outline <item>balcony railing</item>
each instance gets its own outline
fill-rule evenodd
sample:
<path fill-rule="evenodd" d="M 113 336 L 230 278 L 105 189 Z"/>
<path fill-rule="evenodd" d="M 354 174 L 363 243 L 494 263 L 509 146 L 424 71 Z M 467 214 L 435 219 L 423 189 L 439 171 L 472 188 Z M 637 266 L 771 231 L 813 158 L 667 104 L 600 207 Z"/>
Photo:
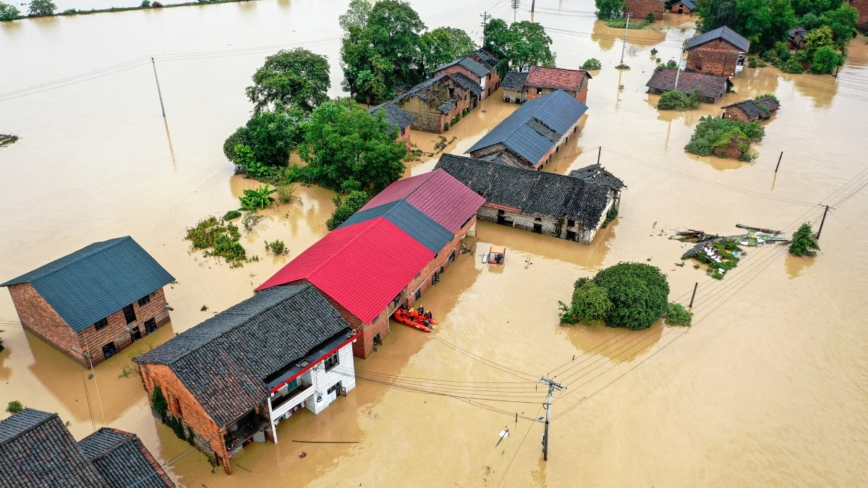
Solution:
<path fill-rule="evenodd" d="M 300 385 L 294 391 L 272 404 L 272 419 L 276 420 L 282 416 L 314 394 L 314 387 L 311 385 Z"/>

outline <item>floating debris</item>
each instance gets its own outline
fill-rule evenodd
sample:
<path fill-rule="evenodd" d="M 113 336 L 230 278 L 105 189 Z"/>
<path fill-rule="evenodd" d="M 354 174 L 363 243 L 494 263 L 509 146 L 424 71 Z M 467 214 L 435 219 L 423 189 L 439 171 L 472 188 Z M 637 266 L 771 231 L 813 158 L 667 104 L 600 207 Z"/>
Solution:
<path fill-rule="evenodd" d="M 0 134 L 0 147 L 4 147 L 13 143 L 17 141 L 19 138 L 18 136 L 10 134 Z"/>
<path fill-rule="evenodd" d="M 766 244 L 788 244 L 789 240 L 779 235 L 783 232 L 760 227 L 755 227 L 736 224 L 737 227 L 748 230 L 747 234 L 728 236 L 709 234 L 701 230 L 689 229 L 682 231 L 677 231 L 670 239 L 697 244 L 682 255 L 682 260 L 694 259 L 708 266 L 707 273 L 716 279 L 722 279 L 726 273 L 737 266 L 741 258 L 747 254 L 740 246 L 749 247 L 755 247 Z"/>

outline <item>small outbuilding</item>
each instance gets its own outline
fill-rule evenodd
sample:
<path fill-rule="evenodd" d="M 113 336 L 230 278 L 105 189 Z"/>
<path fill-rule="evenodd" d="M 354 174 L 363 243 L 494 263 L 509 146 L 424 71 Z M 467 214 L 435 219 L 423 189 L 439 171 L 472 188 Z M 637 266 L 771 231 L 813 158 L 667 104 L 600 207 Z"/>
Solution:
<path fill-rule="evenodd" d="M 527 92 L 525 84 L 529 74 L 528 72 L 523 72 L 511 71 L 506 75 L 502 81 L 503 95 L 504 101 L 508 103 L 524 103 L 527 99 Z"/>
<path fill-rule="evenodd" d="M 683 71 L 678 74 L 676 70 L 668 69 L 660 69 L 655 71 L 651 78 L 646 84 L 649 94 L 660 94 L 677 89 L 682 92 L 689 93 L 695 90 L 702 101 L 708 103 L 714 103 L 724 95 L 732 85 L 728 78 Z M 676 87 L 676 75 L 678 79 Z"/>
<path fill-rule="evenodd" d="M 758 98 L 754 100 L 746 100 L 722 107 L 724 111 L 722 118 L 751 122 L 758 120 L 765 120 L 770 119 L 772 113 L 777 111 L 780 107 L 779 102 L 774 98 L 766 96 Z"/>
<path fill-rule="evenodd" d="M 163 287 L 175 279 L 141 247 L 130 236 L 92 244 L 0 285 L 8 288 L 23 328 L 56 348 L 83 366 L 99 364 L 170 321 L 170 317 Z"/>
<path fill-rule="evenodd" d="M 744 61 L 750 47 L 750 41 L 728 27 L 723 26 L 690 39 L 685 48 L 687 55 L 687 71 L 717 76 L 728 77 L 736 75 L 743 69 Z"/>
<path fill-rule="evenodd" d="M 807 30 L 802 27 L 796 27 L 788 30 L 788 47 L 791 49 L 795 49 L 799 50 L 805 48 L 806 44 L 805 38 L 807 34 Z"/>
<path fill-rule="evenodd" d="M 676 14 L 683 15 L 681 14 L 691 15 L 697 6 L 693 0 L 680 0 L 673 3 L 670 7 L 670 12 Z"/>
<path fill-rule="evenodd" d="M 404 141 L 409 150 L 411 146 L 411 125 L 415 119 L 413 115 L 394 104 L 394 102 L 388 102 L 372 108 L 368 111 L 375 117 L 382 110 L 385 119 L 389 125 L 388 129 L 397 131 L 397 139 Z"/>
<path fill-rule="evenodd" d="M 437 68 L 434 74 L 435 77 L 444 74 L 455 74 L 459 73 L 478 84 L 480 88 L 479 96 L 481 100 L 486 98 L 496 91 L 501 86 L 501 81 L 497 71 L 497 67 L 499 60 L 490 53 L 484 50 L 480 49 L 466 56 Z"/>

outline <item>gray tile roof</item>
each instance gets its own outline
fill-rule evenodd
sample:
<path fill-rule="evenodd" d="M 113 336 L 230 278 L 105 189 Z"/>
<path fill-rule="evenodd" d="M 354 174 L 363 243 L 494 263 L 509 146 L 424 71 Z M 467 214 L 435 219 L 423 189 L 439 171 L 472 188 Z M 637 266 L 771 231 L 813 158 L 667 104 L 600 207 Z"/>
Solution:
<path fill-rule="evenodd" d="M 83 451 L 57 415 L 28 408 L 0 422 L 0 486 L 31 487 L 102 487 L 106 484 L 98 471 L 85 456 Z"/>
<path fill-rule="evenodd" d="M 460 65 L 472 73 L 480 77 L 480 78 L 488 75 L 491 69 L 469 57 L 467 56 L 441 66 L 434 71 L 437 72 L 455 65 Z"/>
<path fill-rule="evenodd" d="M 525 89 L 525 83 L 528 76 L 530 72 L 524 72 L 510 71 L 503 79 L 501 85 L 504 88 L 508 89 L 521 91 Z"/>
<path fill-rule="evenodd" d="M 490 69 L 495 68 L 499 62 L 498 58 L 483 49 L 478 49 L 480 50 L 475 51 L 468 56 L 473 57 L 475 56 L 479 58 L 479 62 L 484 65 Z"/>
<path fill-rule="evenodd" d="M 28 282 L 75 331 L 80 331 L 97 321 L 119 310 L 137 300 L 174 281 L 173 277 L 129 236 L 95 243 L 0 285 L 7 286 Z"/>
<path fill-rule="evenodd" d="M 460 73 L 456 73 L 449 75 L 449 76 L 456 81 L 459 85 L 477 95 L 481 94 L 483 90 L 479 83 L 472 80 L 466 76 Z"/>
<path fill-rule="evenodd" d="M 151 454 L 136 435 L 115 429 L 104 427 L 80 441 L 79 444 L 87 457 L 93 464 L 106 482 L 108 488 L 125 488 L 131 486 L 146 488 L 174 488 L 174 484 Z"/>
<path fill-rule="evenodd" d="M 581 179 L 590 182 L 604 185 L 616 190 L 621 190 L 627 186 L 618 178 L 598 164 L 593 164 L 579 169 L 573 170 L 568 174 L 571 177 Z"/>
<path fill-rule="evenodd" d="M 749 52 L 750 41 L 740 35 L 728 27 L 724 26 L 695 37 L 689 40 L 685 48 L 686 51 L 716 39 L 723 39 L 739 49 L 743 52 Z"/>
<path fill-rule="evenodd" d="M 724 109 L 732 107 L 737 107 L 743 111 L 749 118 L 770 119 L 770 112 L 778 109 L 780 104 L 772 98 L 766 97 L 761 99 L 751 100 L 746 100 L 722 107 Z"/>
<path fill-rule="evenodd" d="M 506 148 L 534 164 L 538 162 L 555 144 L 559 138 L 570 130 L 587 110 L 587 106 L 561 90 L 553 92 L 525 103 L 469 149 L 466 153 L 471 153 L 498 144 L 503 144 Z"/>
<path fill-rule="evenodd" d="M 436 165 L 436 169 L 442 169 L 486 199 L 487 203 L 517 209 L 523 214 L 533 216 L 557 218 L 561 217 L 578 221 L 586 228 L 596 228 L 602 218 L 609 198 L 610 185 L 597 183 L 585 179 L 505 165 L 491 161 L 470 158 L 445 153 Z"/>
<path fill-rule="evenodd" d="M 167 364 L 217 425 L 223 427 L 263 402 L 268 394 L 266 379 L 302 358 L 310 351 L 339 334 L 347 334 L 350 330 L 349 325 L 327 301 L 310 285 L 274 287 L 258 293 L 175 337 L 162 345 L 134 359 L 137 363 Z"/>
<path fill-rule="evenodd" d="M 392 102 L 388 102 L 369 109 L 369 111 L 372 115 L 376 115 L 381 110 L 383 110 L 385 119 L 389 124 L 389 130 L 398 130 L 407 127 L 415 120 L 414 116 L 399 107 Z"/>
<path fill-rule="evenodd" d="M 436 254 L 453 238 L 453 234 L 405 200 L 398 201 L 357 212 L 339 227 L 346 227 L 378 217 L 384 217 Z"/>
<path fill-rule="evenodd" d="M 676 75 L 678 78 L 678 90 L 689 93 L 695 89 L 700 96 L 712 100 L 716 100 L 723 96 L 727 90 L 727 86 L 732 83 L 726 78 L 698 73 L 681 71 L 679 76 L 676 70 L 668 69 L 659 69 L 654 72 L 652 76 L 646 84 L 649 88 L 662 91 L 672 91 L 675 87 L 675 83 Z"/>

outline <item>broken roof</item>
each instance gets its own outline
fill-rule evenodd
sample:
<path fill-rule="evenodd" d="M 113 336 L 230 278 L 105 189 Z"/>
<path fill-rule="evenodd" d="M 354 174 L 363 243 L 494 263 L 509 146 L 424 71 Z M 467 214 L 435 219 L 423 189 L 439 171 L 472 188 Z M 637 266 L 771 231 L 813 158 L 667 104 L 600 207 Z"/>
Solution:
<path fill-rule="evenodd" d="M 580 90 L 585 77 L 590 78 L 590 75 L 586 71 L 557 68 L 552 68 L 537 66 L 532 66 L 526 79 L 525 86 L 530 87 L 557 89 L 575 92 Z"/>
<path fill-rule="evenodd" d="M 762 119 L 770 119 L 770 111 L 774 111 L 779 108 L 779 104 L 774 98 L 768 97 L 764 97 L 756 100 L 746 100 L 742 101 L 722 107 L 724 109 L 732 107 L 737 107 L 744 112 L 747 116 L 752 118 L 756 117 Z"/>
<path fill-rule="evenodd" d="M 501 143 L 508 149 L 533 164 L 537 163 L 556 143 L 560 138 L 575 126 L 580 118 L 587 110 L 587 106 L 561 90 L 558 90 L 525 103 L 469 149 L 466 153 L 471 153 Z"/>
<path fill-rule="evenodd" d="M 384 118 L 389 124 L 389 130 L 400 130 L 410 125 L 415 120 L 414 116 L 399 107 L 392 102 L 388 102 L 369 109 L 369 111 L 374 117 L 380 110 L 384 110 Z"/>
<path fill-rule="evenodd" d="M 726 26 L 723 26 L 695 37 L 689 40 L 685 48 L 686 51 L 716 39 L 721 39 L 728 42 L 743 52 L 748 52 L 751 42 Z"/>
<path fill-rule="evenodd" d="M 461 73 L 454 73 L 449 75 L 453 79 L 460 85 L 464 88 L 472 92 L 476 95 L 482 94 L 482 87 L 476 82 Z"/>
<path fill-rule="evenodd" d="M 728 82 L 727 78 L 691 72 L 681 71 L 678 81 L 678 90 L 683 92 L 688 93 L 696 89 L 699 95 L 703 97 L 715 100 L 723 96 L 726 93 Z M 646 84 L 649 88 L 665 91 L 671 91 L 675 89 L 676 70 L 666 69 L 661 69 L 654 72 L 651 78 Z"/>
<path fill-rule="evenodd" d="M 616 190 L 620 190 L 626 187 L 622 180 L 616 177 L 599 164 L 593 164 L 579 169 L 573 170 L 568 174 L 571 177 L 581 179 L 590 182 L 604 185 Z"/>
<path fill-rule="evenodd" d="M 526 80 L 529 74 L 528 72 L 524 72 L 510 71 L 503 79 L 501 85 L 503 88 L 512 90 L 523 91 L 525 87 Z"/>

